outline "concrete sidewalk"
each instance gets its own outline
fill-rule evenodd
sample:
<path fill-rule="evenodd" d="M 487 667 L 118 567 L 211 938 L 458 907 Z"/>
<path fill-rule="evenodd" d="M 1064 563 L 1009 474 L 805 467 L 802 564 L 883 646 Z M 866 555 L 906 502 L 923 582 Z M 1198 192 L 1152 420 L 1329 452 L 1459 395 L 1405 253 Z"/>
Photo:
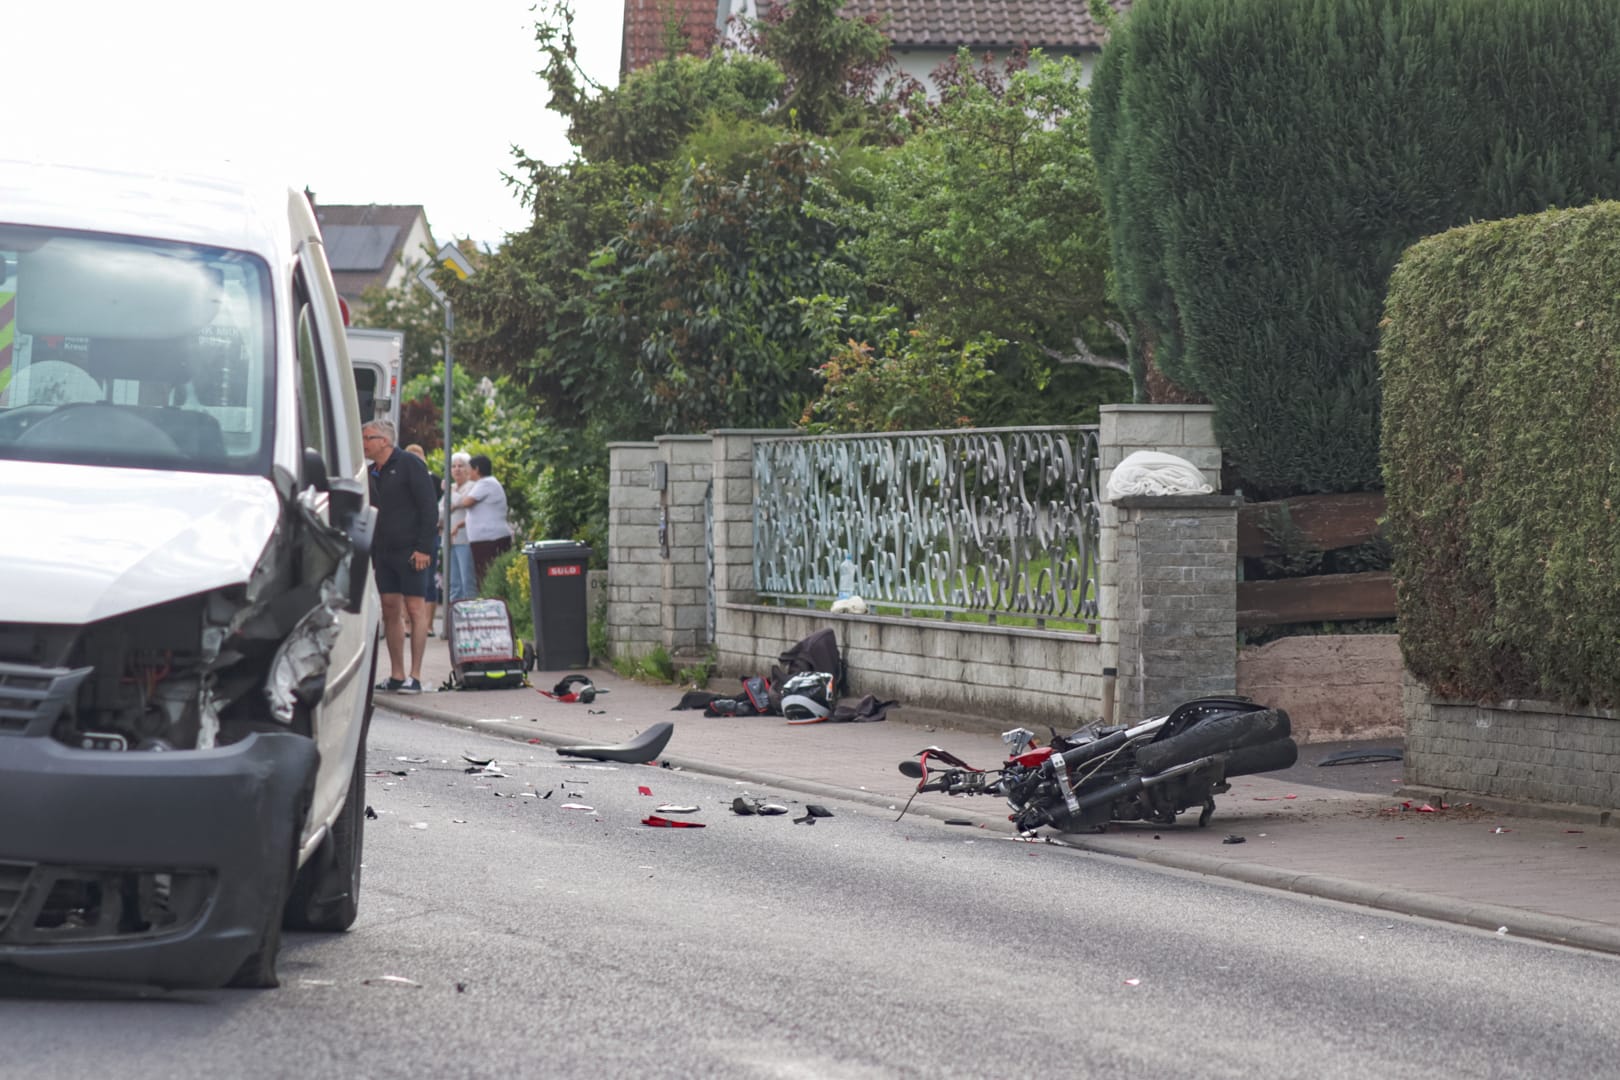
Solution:
<path fill-rule="evenodd" d="M 1406 789 L 1392 782 L 1390 794 L 1369 794 L 1332 787 L 1334 769 L 1296 770 L 1287 773 L 1235 778 L 1207 828 L 1199 829 L 1192 813 L 1174 827 L 1116 824 L 1103 834 L 1063 836 L 1063 842 L 1078 848 L 1305 894 L 1620 954 L 1620 832 L 1602 816 L 1574 808 L 1489 804 L 1468 797 Z M 994 767 L 1005 756 L 999 730 L 1020 725 L 1017 716 L 988 720 L 898 708 L 880 723 L 791 725 L 776 717 L 706 718 L 698 711 L 670 711 L 682 694 L 679 687 L 641 685 L 600 669 L 588 672 L 603 693 L 592 705 L 557 703 L 528 688 L 492 691 L 434 692 L 450 673 L 445 643 L 430 638 L 421 695 L 376 694 L 379 707 L 547 746 L 625 741 L 655 722 L 672 721 L 676 730 L 661 760 L 687 769 L 826 798 L 848 799 L 899 812 L 914 786 L 895 766 L 930 744 L 940 745 L 980 768 Z M 931 793 L 917 796 L 907 814 L 961 820 L 1011 835 L 1004 802 L 991 797 L 951 798 Z M 534 688 L 549 689 L 565 672 L 532 674 Z M 1449 808 L 1435 813 L 1415 809 L 1439 797 Z M 1319 759 L 1307 745 L 1301 761 Z M 1383 766 L 1396 779 L 1399 766 Z"/>

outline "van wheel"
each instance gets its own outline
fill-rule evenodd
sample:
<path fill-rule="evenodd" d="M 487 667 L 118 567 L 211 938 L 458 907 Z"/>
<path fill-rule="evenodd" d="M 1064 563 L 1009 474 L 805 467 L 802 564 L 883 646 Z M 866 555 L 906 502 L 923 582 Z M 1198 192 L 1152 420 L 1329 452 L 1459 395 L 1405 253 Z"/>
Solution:
<path fill-rule="evenodd" d="M 321 845 L 300 873 L 286 906 L 283 924 L 288 929 L 327 932 L 340 932 L 348 929 L 357 918 L 363 843 L 365 790 L 364 732 L 361 748 L 357 754 L 348 794 L 339 815 Z"/>

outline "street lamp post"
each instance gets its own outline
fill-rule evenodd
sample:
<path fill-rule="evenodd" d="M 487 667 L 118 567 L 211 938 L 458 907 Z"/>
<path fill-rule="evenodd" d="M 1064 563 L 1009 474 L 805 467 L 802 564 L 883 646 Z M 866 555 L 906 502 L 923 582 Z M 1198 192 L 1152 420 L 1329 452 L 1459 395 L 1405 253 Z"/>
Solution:
<path fill-rule="evenodd" d="M 453 477 L 451 469 L 452 445 L 453 367 L 452 344 L 454 322 L 453 307 L 448 296 L 433 278 L 440 266 L 446 268 L 465 281 L 473 272 L 472 266 L 453 244 L 445 243 L 436 252 L 437 265 L 426 264 L 417 272 L 417 278 L 444 310 L 443 435 L 443 517 L 441 541 L 441 556 L 444 573 L 446 609 L 445 614 L 446 638 L 450 632 L 449 592 L 450 570 L 452 559 L 452 530 L 451 526 Z"/>

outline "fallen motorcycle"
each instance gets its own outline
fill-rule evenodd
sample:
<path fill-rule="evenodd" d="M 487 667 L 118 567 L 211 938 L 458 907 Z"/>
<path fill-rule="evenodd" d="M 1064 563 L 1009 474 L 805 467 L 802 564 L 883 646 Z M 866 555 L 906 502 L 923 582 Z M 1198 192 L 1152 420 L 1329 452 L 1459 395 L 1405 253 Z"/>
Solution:
<path fill-rule="evenodd" d="M 1140 821 L 1170 826 L 1183 811 L 1199 806 L 1198 826 L 1206 826 L 1214 810 L 1214 796 L 1228 791 L 1231 777 L 1288 768 L 1298 759 L 1287 713 L 1236 697 L 1203 697 L 1183 703 L 1167 714 L 1132 725 L 1091 725 L 1040 746 L 1034 733 L 1019 727 L 1001 735 L 1012 749 L 999 769 L 977 769 L 940 747 L 931 746 L 899 765 L 900 772 L 919 781 L 914 793 L 937 792 L 962 796 L 987 794 L 1005 796 L 1013 811 L 1009 818 L 1022 834 L 1046 827 L 1069 833 L 1103 829 L 1110 821 Z"/>

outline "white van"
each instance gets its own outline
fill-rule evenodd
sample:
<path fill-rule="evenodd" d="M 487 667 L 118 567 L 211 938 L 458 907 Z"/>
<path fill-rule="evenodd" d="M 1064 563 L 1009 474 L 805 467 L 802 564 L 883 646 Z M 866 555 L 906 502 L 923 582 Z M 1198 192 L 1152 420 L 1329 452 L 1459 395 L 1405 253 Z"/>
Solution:
<path fill-rule="evenodd" d="M 245 179 L 8 160 L 0 153 L 0 961 L 0 971 L 167 986 L 273 986 L 281 926 L 342 931 L 356 918 L 364 808 L 364 740 L 370 713 L 379 607 L 367 556 L 374 517 L 340 309 L 312 212 L 302 192 Z"/>

